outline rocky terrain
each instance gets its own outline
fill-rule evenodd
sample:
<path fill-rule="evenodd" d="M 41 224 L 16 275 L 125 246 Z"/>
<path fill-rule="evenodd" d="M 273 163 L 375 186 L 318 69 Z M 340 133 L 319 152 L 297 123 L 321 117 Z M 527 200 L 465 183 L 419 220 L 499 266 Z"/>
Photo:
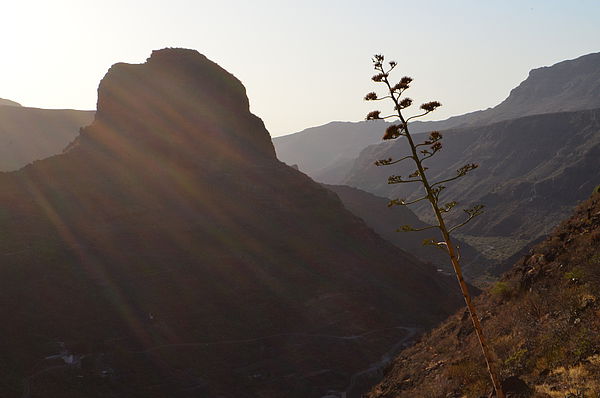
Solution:
<path fill-rule="evenodd" d="M 476 306 L 480 312 L 484 329 L 499 360 L 504 387 L 509 397 L 561 398 L 566 397 L 596 397 L 600 392 L 600 339 L 597 332 L 600 327 L 600 271 L 600 192 L 596 188 L 596 193 L 578 206 L 571 218 L 560 224 L 545 241 L 537 245 L 492 287 L 476 299 Z M 369 398 L 398 397 L 484 397 L 491 393 L 491 384 L 468 314 L 461 310 L 410 348 L 401 353 L 387 370 L 382 382 L 371 391 Z"/>
<path fill-rule="evenodd" d="M 144 65 L 118 64 L 112 66 L 98 87 L 98 108 L 93 122 L 62 153 L 0 176 L 0 310 L 4 317 L 1 324 L 0 381 L 2 397 L 319 397 L 338 391 L 356 397 L 367 385 L 363 376 L 377 369 L 420 329 L 434 325 L 458 307 L 461 301 L 454 281 L 384 240 L 343 207 L 337 196 L 298 171 L 278 161 L 268 133 L 260 119 L 251 113 L 243 85 L 233 76 L 195 51 L 179 49 L 156 50 Z"/>
<path fill-rule="evenodd" d="M 600 181 L 600 110 L 591 110 L 530 116 L 479 127 L 456 129 L 444 131 L 443 148 L 429 163 L 429 177 L 436 181 L 453 176 L 462 165 L 473 162 L 479 164 L 479 168 L 460 180 L 448 184 L 443 197 L 449 200 L 457 200 L 463 207 L 478 202 L 486 205 L 486 212 L 460 231 L 468 242 L 486 254 L 486 247 L 494 247 L 486 255 L 501 262 L 532 241 L 548 233 L 562 219 L 566 218 L 575 204 L 584 199 Z M 401 140 L 386 148 L 370 147 L 362 152 L 347 180 L 348 184 L 385 197 L 415 198 L 422 189 L 414 184 L 387 185 L 387 177 L 392 174 L 406 176 L 414 170 L 407 162 L 397 167 L 375 167 L 372 159 L 400 158 L 408 151 Z M 416 205 L 412 207 L 418 216 L 427 222 L 430 212 L 426 205 Z M 417 135 L 416 140 L 423 140 Z"/>

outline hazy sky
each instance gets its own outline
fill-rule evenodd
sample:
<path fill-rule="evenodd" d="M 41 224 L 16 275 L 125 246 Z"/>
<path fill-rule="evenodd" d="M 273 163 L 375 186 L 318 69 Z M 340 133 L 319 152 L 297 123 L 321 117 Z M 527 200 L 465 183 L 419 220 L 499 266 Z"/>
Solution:
<path fill-rule="evenodd" d="M 196 49 L 238 77 L 246 87 L 253 112 L 262 118 L 273 136 L 290 133 L 334 120 L 361 120 L 372 105 L 361 100 L 364 94 L 377 88 L 370 80 L 372 73 L 370 58 L 375 53 L 382 53 L 399 62 L 399 77 L 406 74 L 415 78 L 410 94 L 415 101 L 440 100 L 444 105 L 431 119 L 439 119 L 496 105 L 508 95 L 510 90 L 526 78 L 529 70 L 600 50 L 600 0 L 442 1 L 355 1 L 351 0 L 287 1 L 119 0 L 55 0 L 51 1 L 1 0 L 0 21 L 0 96 L 32 107 L 95 109 L 97 85 L 111 64 L 118 62 L 141 63 L 156 49 L 166 47 L 184 47 Z"/>

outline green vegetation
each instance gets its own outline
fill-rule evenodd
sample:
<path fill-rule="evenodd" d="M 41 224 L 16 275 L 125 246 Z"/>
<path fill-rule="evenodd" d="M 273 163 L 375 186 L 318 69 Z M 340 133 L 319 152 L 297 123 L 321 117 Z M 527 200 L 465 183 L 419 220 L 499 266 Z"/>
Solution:
<path fill-rule="evenodd" d="M 572 282 L 577 282 L 583 279 L 585 275 L 584 270 L 580 267 L 576 267 L 571 270 L 567 272 L 565 272 L 564 277 L 567 280 L 574 281 Z"/>
<path fill-rule="evenodd" d="M 384 65 L 384 55 L 375 55 L 372 61 L 376 72 L 372 80 L 385 86 L 386 93 L 382 98 L 375 92 L 368 93 L 364 99 L 368 101 L 390 100 L 394 105 L 392 114 L 382 116 L 378 109 L 367 114 L 366 120 L 393 119 L 397 122 L 388 126 L 382 139 L 387 140 L 405 138 L 410 148 L 410 155 L 395 159 L 381 159 L 374 162 L 378 166 L 390 166 L 405 161 L 413 162 L 416 169 L 407 176 L 393 175 L 388 178 L 388 184 L 405 184 L 416 183 L 421 185 L 425 192 L 420 198 L 407 200 L 403 198 L 391 199 L 389 206 L 405 206 L 426 200 L 430 203 L 437 224 L 419 229 L 409 225 L 400 226 L 398 230 L 406 232 L 436 229 L 440 232 L 442 240 L 428 239 L 423 244 L 431 245 L 444 251 L 450 259 L 459 283 L 474 328 L 487 365 L 487 369 L 498 398 L 504 398 L 498 374 L 496 360 L 485 339 L 478 315 L 472 301 L 467 284 L 464 280 L 460 263 L 459 264 L 460 252 L 451 239 L 451 233 L 469 222 L 483 212 L 483 205 L 478 204 L 464 210 L 466 218 L 449 227 L 444 216 L 454 210 L 459 203 L 454 200 L 442 200 L 444 190 L 447 184 L 464 176 L 479 166 L 475 163 L 468 163 L 457 169 L 454 176 L 437 181 L 430 181 L 426 173 L 428 161 L 442 149 L 442 133 L 433 130 L 423 142 L 415 142 L 409 131 L 409 121 L 425 116 L 441 106 L 441 102 L 433 101 L 422 104 L 418 114 L 408 117 L 403 116 L 403 111 L 412 105 L 413 100 L 402 95 L 408 90 L 413 79 L 406 76 L 402 77 L 399 82 L 394 83 L 389 79 L 390 73 L 397 66 L 397 62 L 391 61 Z"/>
<path fill-rule="evenodd" d="M 490 290 L 490 293 L 494 296 L 500 297 L 504 299 L 509 298 L 512 292 L 511 288 L 507 282 L 499 281 L 494 284 Z"/>

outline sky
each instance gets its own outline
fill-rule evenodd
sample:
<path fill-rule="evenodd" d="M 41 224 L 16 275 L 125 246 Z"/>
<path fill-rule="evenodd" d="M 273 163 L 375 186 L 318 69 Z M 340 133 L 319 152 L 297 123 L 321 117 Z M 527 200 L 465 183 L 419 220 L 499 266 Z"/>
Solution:
<path fill-rule="evenodd" d="M 278 1 L 130 0 L 25 0 L 3 1 L 0 16 L 0 98 L 11 99 L 25 106 L 45 108 L 95 109 L 98 83 L 111 65 L 117 62 L 143 63 L 153 49 L 179 47 L 196 49 L 235 75 L 246 87 L 252 112 L 263 119 L 272 136 L 292 133 L 333 121 L 361 121 L 374 104 L 363 101 L 364 94 L 378 88 L 370 79 L 373 73 L 370 59 L 378 52 L 398 62 L 397 78 L 407 75 L 415 78 L 408 95 L 419 103 L 437 99 L 444 105 L 427 120 L 436 120 L 497 105 L 528 75 L 529 70 L 600 50 L 600 0 L 525 0 L 381 1 L 335 0 Z"/>

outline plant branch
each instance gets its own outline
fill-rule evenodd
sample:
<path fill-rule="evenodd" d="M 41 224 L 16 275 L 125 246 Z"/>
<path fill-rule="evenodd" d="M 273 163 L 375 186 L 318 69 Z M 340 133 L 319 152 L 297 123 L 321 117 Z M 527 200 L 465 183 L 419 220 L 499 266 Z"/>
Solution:
<path fill-rule="evenodd" d="M 395 231 L 398 232 L 418 232 L 431 229 L 438 228 L 439 228 L 439 225 L 434 225 L 421 228 L 415 228 L 409 225 L 404 225 Z"/>
<path fill-rule="evenodd" d="M 423 197 L 410 201 L 405 201 L 405 199 L 393 199 L 388 202 L 388 207 L 391 207 L 397 205 L 407 206 L 418 202 L 424 200 L 428 199 L 428 196 L 423 196 Z"/>

